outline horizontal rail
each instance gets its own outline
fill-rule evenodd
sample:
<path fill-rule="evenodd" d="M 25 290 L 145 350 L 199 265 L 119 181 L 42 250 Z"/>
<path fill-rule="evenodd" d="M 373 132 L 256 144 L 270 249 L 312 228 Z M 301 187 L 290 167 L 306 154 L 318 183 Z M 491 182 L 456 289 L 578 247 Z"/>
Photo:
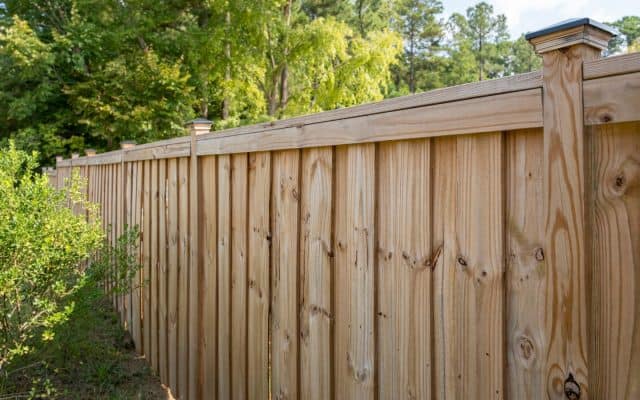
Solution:
<path fill-rule="evenodd" d="M 588 80 L 608 76 L 626 74 L 636 72 L 640 72 L 640 53 L 633 53 L 622 55 L 609 57 L 607 58 L 584 62 L 583 69 L 583 79 Z"/>
<path fill-rule="evenodd" d="M 373 137 L 372 141 L 404 138 L 434 136 L 438 131 L 445 135 L 542 126 L 540 101 L 534 99 L 540 93 L 534 94 L 530 90 L 542 88 L 541 72 L 537 71 L 508 77 L 438 89 L 419 94 L 283 120 L 228 129 L 209 133 L 198 137 L 198 154 L 216 154 L 227 149 L 236 149 L 230 152 L 249 151 L 241 149 L 261 149 L 248 142 L 265 136 L 265 149 L 286 148 L 315 145 L 305 137 L 320 133 L 324 144 L 340 144 L 367 141 L 367 132 L 360 132 L 356 138 L 337 138 L 337 142 L 327 142 L 330 137 L 323 131 L 348 124 L 357 129 L 366 128 L 366 117 L 379 121 L 378 114 L 388 118 L 393 113 L 404 115 L 417 112 L 419 107 L 434 115 L 432 121 L 424 121 L 424 117 L 418 116 L 424 126 L 419 127 L 402 124 L 405 130 Z M 140 145 L 130 149 L 112 151 L 91 157 L 86 157 L 58 162 L 59 167 L 71 166 L 108 164 L 129 161 L 190 156 L 190 139 L 186 136 Z M 520 119 L 517 115 L 510 118 L 506 125 L 502 126 L 500 116 L 507 117 L 503 107 L 505 99 L 511 99 L 510 111 L 518 106 L 520 95 L 525 100 L 524 111 Z M 457 124 L 468 107 L 476 110 L 475 116 L 484 120 L 478 130 L 470 126 L 474 122 L 473 118 L 466 119 L 462 128 L 443 126 L 447 124 Z M 465 111 L 453 110 L 459 106 L 464 107 Z M 499 117 L 491 122 L 492 114 Z M 284 137 L 274 139 L 277 134 Z M 507 95 L 495 99 L 491 97 Z M 448 113 L 440 118 L 440 113 Z"/>
<path fill-rule="evenodd" d="M 583 84 L 584 110 L 584 123 L 587 125 L 593 125 L 607 123 L 626 122 L 638 120 L 638 115 L 640 115 L 640 72 L 630 74 L 609 76 L 602 78 L 586 81 Z"/>
<path fill-rule="evenodd" d="M 542 101 L 540 88 L 531 90 L 402 110 L 305 125 L 249 134 L 239 134 L 232 136 L 209 136 L 199 138 L 197 147 L 198 155 L 224 154 L 271 150 L 275 150 L 384 141 L 500 131 L 542 127 Z"/>

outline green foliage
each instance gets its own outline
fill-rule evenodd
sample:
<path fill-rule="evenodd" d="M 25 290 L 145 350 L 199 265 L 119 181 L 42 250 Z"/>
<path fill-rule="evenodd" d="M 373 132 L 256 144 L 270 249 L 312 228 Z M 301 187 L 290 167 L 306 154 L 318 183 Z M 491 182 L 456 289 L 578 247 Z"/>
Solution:
<path fill-rule="evenodd" d="M 112 245 L 105 239 L 103 245 L 94 256 L 87 273 L 87 277 L 94 285 L 99 286 L 108 279 L 113 283 L 111 288 L 107 295 L 114 294 L 125 294 L 139 288 L 140 284 L 134 282 L 134 278 L 142 266 L 139 262 L 139 230 L 137 226 L 133 227 L 125 227 L 124 232 L 117 238 L 116 242 Z"/>
<path fill-rule="evenodd" d="M 0 7 L 0 146 L 12 138 L 20 149 L 39 151 L 39 163 L 51 166 L 55 155 L 67 155 L 90 147 L 102 151 L 116 149 L 123 138 L 142 143 L 185 134 L 181 124 L 195 116 L 210 118 L 218 129 L 344 107 L 388 97 L 539 69 L 540 61 L 524 38 L 509 40 L 505 15 L 498 15 L 486 1 L 468 8 L 465 13 L 443 16 L 442 0 L 249 0 L 167 1 L 147 0 L 108 1 L 100 0 L 5 0 Z M 611 51 L 632 50 L 638 41 L 638 17 L 628 16 L 612 23 L 623 33 L 620 39 L 612 43 Z"/>
<path fill-rule="evenodd" d="M 610 25 L 618 29 L 620 35 L 609 42 L 608 52 L 612 54 L 621 52 L 624 46 L 628 52 L 637 51 L 635 46 L 637 46 L 640 39 L 640 16 L 626 16 L 609 24 Z"/>
<path fill-rule="evenodd" d="M 18 151 L 12 143 L 8 149 L 0 151 L 0 370 L 14 357 L 29 352 L 34 340 L 51 340 L 54 333 L 53 328 L 63 322 L 73 310 L 74 303 L 67 300 L 83 283 L 83 270 L 77 266 L 101 244 L 102 236 L 95 205 L 87 203 L 82 193 L 83 182 L 76 173 L 63 190 L 59 191 L 51 187 L 46 176 L 35 173 L 37 156 Z M 79 205 L 88 211 L 92 223 L 86 223 L 86 215 L 74 215 L 68 205 Z"/>

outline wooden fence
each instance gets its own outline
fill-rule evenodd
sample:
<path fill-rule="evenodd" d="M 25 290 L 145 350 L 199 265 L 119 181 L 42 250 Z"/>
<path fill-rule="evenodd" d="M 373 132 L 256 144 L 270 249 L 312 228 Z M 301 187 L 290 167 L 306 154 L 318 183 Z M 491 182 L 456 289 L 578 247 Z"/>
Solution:
<path fill-rule="evenodd" d="M 543 71 L 449 88 L 316 115 L 211 133 L 207 121 L 192 121 L 190 136 L 57 163 L 58 185 L 76 168 L 88 179 L 88 198 L 102 205 L 102 220 L 113 242 L 127 224 L 141 226 L 141 290 L 112 299 L 137 347 L 177 397 L 187 399 L 635 399 L 640 398 L 640 53 L 600 59 L 600 50 L 610 37 L 605 28 L 585 19 L 531 35 L 530 39 L 544 58 Z"/>

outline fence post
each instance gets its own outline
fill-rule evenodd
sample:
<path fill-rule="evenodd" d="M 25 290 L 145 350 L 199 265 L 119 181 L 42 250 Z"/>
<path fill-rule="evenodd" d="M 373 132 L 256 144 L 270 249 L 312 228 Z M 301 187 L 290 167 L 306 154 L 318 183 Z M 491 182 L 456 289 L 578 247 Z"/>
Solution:
<path fill-rule="evenodd" d="M 545 348 L 541 349 L 543 372 L 546 377 L 546 389 L 549 399 L 585 399 L 589 397 L 588 372 L 588 303 L 587 299 L 588 281 L 588 248 L 590 239 L 587 216 L 589 205 L 587 200 L 589 175 L 586 163 L 587 140 L 584 133 L 582 85 L 582 66 L 584 61 L 597 59 L 615 33 L 612 28 L 587 18 L 568 20 L 525 36 L 543 58 L 544 176 L 544 207 L 545 225 L 543 251 L 546 262 L 545 303 L 546 313 L 543 334 Z"/>
<path fill-rule="evenodd" d="M 189 297 L 188 306 L 189 312 L 188 319 L 189 323 L 188 334 L 189 338 L 188 343 L 188 385 L 187 392 L 189 398 L 200 399 L 203 384 L 201 350 L 202 308 L 200 300 L 202 274 L 199 268 L 198 238 L 199 220 L 198 206 L 199 190 L 197 143 L 197 135 L 209 133 L 212 122 L 203 118 L 199 118 L 186 123 L 191 135 L 189 180 L 189 225 L 190 235 L 189 278 Z"/>

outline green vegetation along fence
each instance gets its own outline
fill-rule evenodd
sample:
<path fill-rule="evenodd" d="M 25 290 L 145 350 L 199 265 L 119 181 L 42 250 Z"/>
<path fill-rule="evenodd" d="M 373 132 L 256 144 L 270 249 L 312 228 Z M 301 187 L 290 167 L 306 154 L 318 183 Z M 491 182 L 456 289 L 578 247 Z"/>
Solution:
<path fill-rule="evenodd" d="M 140 289 L 112 300 L 138 349 L 180 399 L 500 399 L 640 399 L 640 54 L 599 59 L 610 37 L 607 28 L 585 19 L 534 34 L 529 39 L 544 59 L 543 71 L 461 86 L 298 118 L 210 133 L 207 121 L 192 121 L 192 135 L 88 157 L 59 161 L 55 178 L 59 183 L 75 168 L 88 178 L 88 198 L 102 205 L 102 218 L 114 241 L 125 225 L 141 226 Z"/>

